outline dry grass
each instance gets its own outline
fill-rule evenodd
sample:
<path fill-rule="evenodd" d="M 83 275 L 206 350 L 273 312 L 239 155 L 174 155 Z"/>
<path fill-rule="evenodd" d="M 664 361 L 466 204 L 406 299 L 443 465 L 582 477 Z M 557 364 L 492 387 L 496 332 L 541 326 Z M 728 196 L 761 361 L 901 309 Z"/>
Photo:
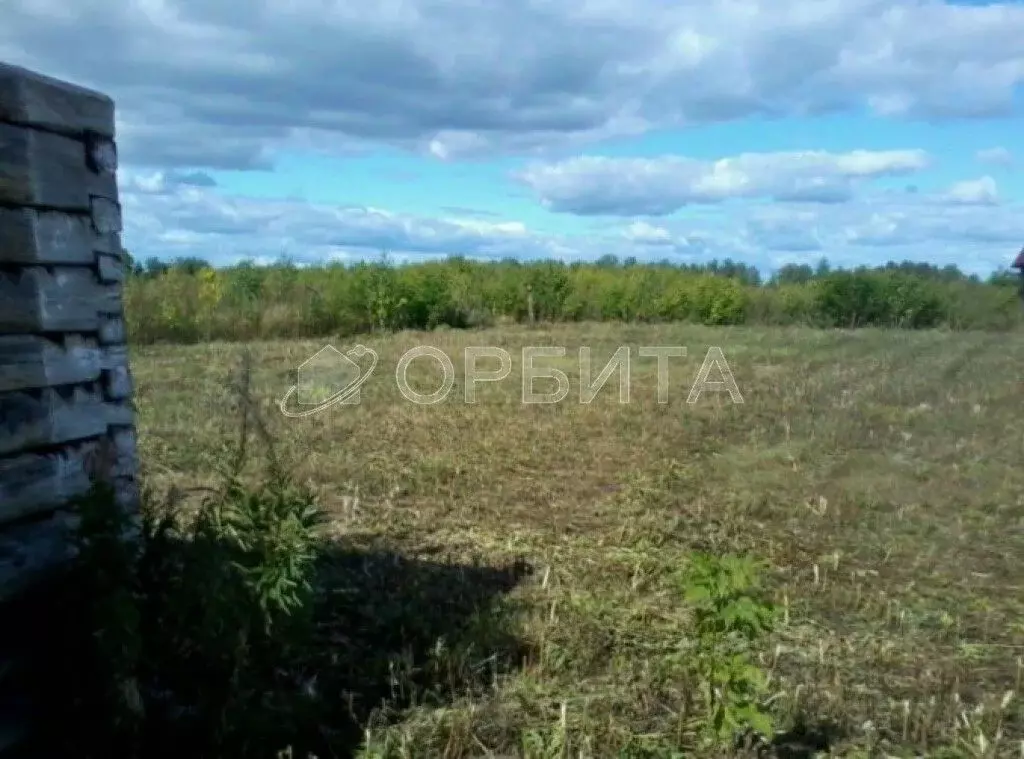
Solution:
<path fill-rule="evenodd" d="M 381 357 L 358 406 L 337 406 L 306 419 L 286 419 L 273 404 L 292 383 L 292 372 L 321 343 L 279 342 L 254 345 L 255 383 L 280 444 L 300 476 L 315 482 L 348 545 L 363 552 L 363 563 L 338 568 L 364 576 L 373 596 L 353 600 L 342 583 L 320 613 L 335 647 L 318 666 L 317 697 L 338 713 L 372 721 L 366 753 L 373 756 L 666 756 L 690 744 L 689 685 L 668 662 L 685 630 L 687 611 L 674 584 L 674 574 L 692 549 L 750 551 L 772 563 L 772 585 L 786 618 L 765 658 L 781 723 L 835 724 L 829 737 L 835 754 L 926 754 L 942 748 L 968 757 L 1024 753 L 1024 722 L 1019 696 L 1024 642 L 1024 394 L 1024 342 L 1016 335 L 587 325 L 471 332 L 408 333 L 365 340 Z M 142 452 L 151 484 L 204 482 L 234 430 L 227 379 L 240 347 L 212 344 L 195 347 L 145 347 L 134 352 Z M 656 404 L 656 367 L 653 359 L 633 360 L 631 403 L 619 405 L 613 378 L 593 403 L 581 406 L 573 359 L 555 362 L 575 380 L 567 400 L 552 406 L 521 406 L 519 349 L 526 345 L 592 346 L 599 367 L 618 345 L 686 345 L 690 357 L 673 360 L 669 404 Z M 501 345 L 513 355 L 513 372 L 504 382 L 481 385 L 476 406 L 463 403 L 461 376 L 447 401 L 431 407 L 411 405 L 397 391 L 392 370 L 403 350 L 422 343 L 440 347 L 460 370 L 466 345 Z M 746 400 L 741 406 L 710 393 L 691 406 L 685 397 L 707 349 L 721 346 Z M 477 566 L 533 566 L 531 577 L 484 604 L 491 577 Z M 429 393 L 439 383 L 428 360 L 410 370 L 412 386 Z M 325 726 L 323 746 L 348 745 Z"/>

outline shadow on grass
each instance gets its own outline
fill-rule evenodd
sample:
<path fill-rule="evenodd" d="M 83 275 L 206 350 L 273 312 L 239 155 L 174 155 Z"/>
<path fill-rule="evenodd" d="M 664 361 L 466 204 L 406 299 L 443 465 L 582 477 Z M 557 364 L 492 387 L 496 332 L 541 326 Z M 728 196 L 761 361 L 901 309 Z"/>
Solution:
<path fill-rule="evenodd" d="M 497 673 L 509 672 L 520 665 L 527 651 L 511 630 L 517 609 L 505 598 L 533 569 L 521 560 L 502 567 L 409 558 L 382 550 L 358 551 L 335 545 L 322 559 L 316 617 L 320 641 L 314 669 L 318 697 L 329 712 L 344 703 L 348 720 L 333 735 L 325 734 L 317 746 L 337 752 L 354 749 L 362 740 L 362 727 L 373 715 L 385 719 L 411 704 L 442 705 L 456 696 L 474 694 L 490 687 Z M 335 722 L 325 714 L 322 725 Z"/>
<path fill-rule="evenodd" d="M 443 705 L 455 698 L 487 690 L 496 674 L 517 668 L 526 652 L 512 631 L 516 610 L 506 596 L 532 569 L 522 561 L 499 567 L 466 564 L 442 559 L 418 560 L 385 551 L 330 544 L 319 559 L 312 631 L 300 643 L 286 642 L 270 667 L 259 673 L 256 684 L 264 690 L 247 699 L 244 722 L 228 742 L 212 748 L 204 737 L 210 734 L 210 715 L 183 714 L 179 698 L 176 717 L 172 719 L 151 687 L 142 682 L 145 716 L 137 754 L 146 757 L 274 757 L 287 747 L 295 759 L 351 756 L 361 745 L 366 722 L 393 719 L 410 705 Z M 126 756 L 125 749 L 103 745 L 105 728 L 86 723 L 102 719 L 102 712 L 82 703 L 68 704 L 69 693 L 88 698 L 88 687 L 97 674 L 88 667 L 90 651 L 73 630 L 81 630 L 82 596 L 70 581 L 35 594 L 3 617 L 7 650 L 18 648 L 30 656 L 18 688 L 31 696 L 43 728 L 23 756 Z M 224 675 L 211 667 L 210 688 L 221 687 Z M 189 688 L 203 685 L 203 672 L 192 672 Z M 199 660 L 212 659 L 203 651 Z M 175 662 L 160 662 L 174 669 Z"/>
<path fill-rule="evenodd" d="M 771 757 L 775 759 L 811 759 L 824 753 L 826 754 L 846 735 L 846 731 L 833 721 L 812 719 L 801 716 L 791 728 L 774 736 L 772 740 L 765 745 L 759 746 L 758 754 L 763 757 Z"/>

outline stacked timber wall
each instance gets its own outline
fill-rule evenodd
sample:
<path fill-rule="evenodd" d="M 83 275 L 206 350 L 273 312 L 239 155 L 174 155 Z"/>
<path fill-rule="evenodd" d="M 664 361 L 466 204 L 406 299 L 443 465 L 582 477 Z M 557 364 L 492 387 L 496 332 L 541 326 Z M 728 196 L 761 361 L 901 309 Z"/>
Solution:
<path fill-rule="evenodd" d="M 69 500 L 86 492 L 97 477 L 113 483 L 124 509 L 138 509 L 134 418 L 122 306 L 123 255 L 116 174 L 117 152 L 114 140 L 114 104 L 107 96 L 0 62 L 0 754 L 29 724 L 15 674 L 24 663 L 16 641 L 31 637 L 30 621 L 2 612 L 32 593 L 72 557 L 68 538 L 76 517 L 67 507 Z"/>

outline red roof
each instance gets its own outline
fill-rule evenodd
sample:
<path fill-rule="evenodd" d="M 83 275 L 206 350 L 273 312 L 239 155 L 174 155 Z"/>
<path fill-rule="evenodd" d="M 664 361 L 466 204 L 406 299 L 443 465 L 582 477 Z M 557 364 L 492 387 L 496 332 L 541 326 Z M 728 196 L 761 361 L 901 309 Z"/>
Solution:
<path fill-rule="evenodd" d="M 1024 249 L 1023 247 L 1011 265 L 1011 269 L 1012 268 L 1024 269 Z"/>

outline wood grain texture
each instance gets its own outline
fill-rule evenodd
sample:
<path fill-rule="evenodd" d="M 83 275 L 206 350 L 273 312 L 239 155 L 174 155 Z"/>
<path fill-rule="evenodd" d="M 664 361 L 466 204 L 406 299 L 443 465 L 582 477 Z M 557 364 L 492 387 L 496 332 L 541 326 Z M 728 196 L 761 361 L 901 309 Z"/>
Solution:
<path fill-rule="evenodd" d="M 104 356 L 96 338 L 72 334 L 62 338 L 49 338 L 37 335 L 0 335 L 0 393 L 60 385 L 67 385 L 99 381 L 104 363 Z"/>
<path fill-rule="evenodd" d="M 125 268 L 120 256 L 116 255 L 96 254 L 96 261 L 99 281 L 106 283 L 120 283 L 124 281 Z"/>
<path fill-rule="evenodd" d="M 122 401 L 111 401 L 104 404 L 102 412 L 107 422 L 108 426 L 123 427 L 135 426 L 135 412 L 133 404 L 129 399 Z"/>
<path fill-rule="evenodd" d="M 0 63 L 0 121 L 28 124 L 69 134 L 78 134 L 89 130 L 107 137 L 113 137 L 115 126 L 115 101 L 102 93 L 60 80 L 17 66 Z"/>
<path fill-rule="evenodd" d="M 122 231 L 122 221 L 120 205 L 114 197 L 98 195 L 92 195 L 90 199 L 89 209 L 93 227 L 97 234 L 104 235 L 111 235 Z"/>
<path fill-rule="evenodd" d="M 62 506 L 72 499 L 86 494 L 93 483 L 86 470 L 86 462 L 94 446 L 68 446 L 60 451 L 41 453 L 31 453 L 0 459 L 0 524 L 20 520 L 35 514 L 42 514 Z"/>
<path fill-rule="evenodd" d="M 123 313 L 124 256 L 120 238 L 122 222 L 116 179 L 118 153 L 114 135 L 114 103 L 108 96 L 0 62 L 0 620 L 15 596 L 34 601 L 48 583 L 36 584 L 65 566 L 74 555 L 72 533 L 79 521 L 71 505 L 100 479 L 112 485 L 119 505 L 137 522 L 140 504 L 135 416 Z M 22 728 L 46 724 L 45 712 L 21 713 L 18 701 L 3 697 L 16 689 L 0 677 L 0 744 L 33 740 Z M 7 639 L 0 636 L 0 663 L 12 654 Z"/>
<path fill-rule="evenodd" d="M 134 512 L 138 506 L 138 489 L 137 484 L 138 460 L 137 443 L 134 428 L 128 425 L 118 425 L 108 433 L 106 428 L 100 436 L 75 442 L 62 448 L 43 452 L 29 452 L 0 458 L 0 526 L 48 512 L 66 505 L 69 500 L 87 493 L 95 481 L 104 481 L 112 485 L 119 502 Z"/>
<path fill-rule="evenodd" d="M 122 309 L 120 286 L 102 284 L 93 270 L 84 268 L 62 268 L 50 270 L 39 267 L 29 267 L 13 273 L 0 273 L 0 333 L 77 332 L 96 332 L 100 327 L 100 313 L 120 313 Z"/>
<path fill-rule="evenodd" d="M 122 317 L 111 311 L 101 315 L 99 320 L 98 335 L 98 340 L 101 345 L 119 345 L 125 343 L 127 334 L 125 322 Z"/>
<path fill-rule="evenodd" d="M 97 383 L 0 394 L 0 455 L 92 438 L 106 433 L 108 426 L 104 405 L 104 395 Z"/>
<path fill-rule="evenodd" d="M 116 144 L 112 137 L 100 135 L 92 131 L 88 131 L 83 135 L 86 149 L 86 162 L 89 169 L 95 173 L 101 174 L 116 175 L 118 164 L 118 154 Z"/>
<path fill-rule="evenodd" d="M 87 165 L 86 147 L 84 142 L 63 136 L 8 124 L 0 124 L 0 202 L 55 209 L 90 212 L 93 197 L 100 197 L 117 202 L 116 175 L 91 171 Z"/>
<path fill-rule="evenodd" d="M 125 346 L 115 345 L 101 348 L 101 377 L 105 399 L 121 401 L 132 398 L 133 385 L 129 365 L 127 350 Z"/>
<path fill-rule="evenodd" d="M 34 265 L 92 265 L 97 250 L 108 251 L 110 246 L 109 238 L 98 236 L 92 228 L 90 216 L 83 214 L 78 215 L 55 211 L 41 211 L 25 208 L 0 208 L 0 263 Z"/>

